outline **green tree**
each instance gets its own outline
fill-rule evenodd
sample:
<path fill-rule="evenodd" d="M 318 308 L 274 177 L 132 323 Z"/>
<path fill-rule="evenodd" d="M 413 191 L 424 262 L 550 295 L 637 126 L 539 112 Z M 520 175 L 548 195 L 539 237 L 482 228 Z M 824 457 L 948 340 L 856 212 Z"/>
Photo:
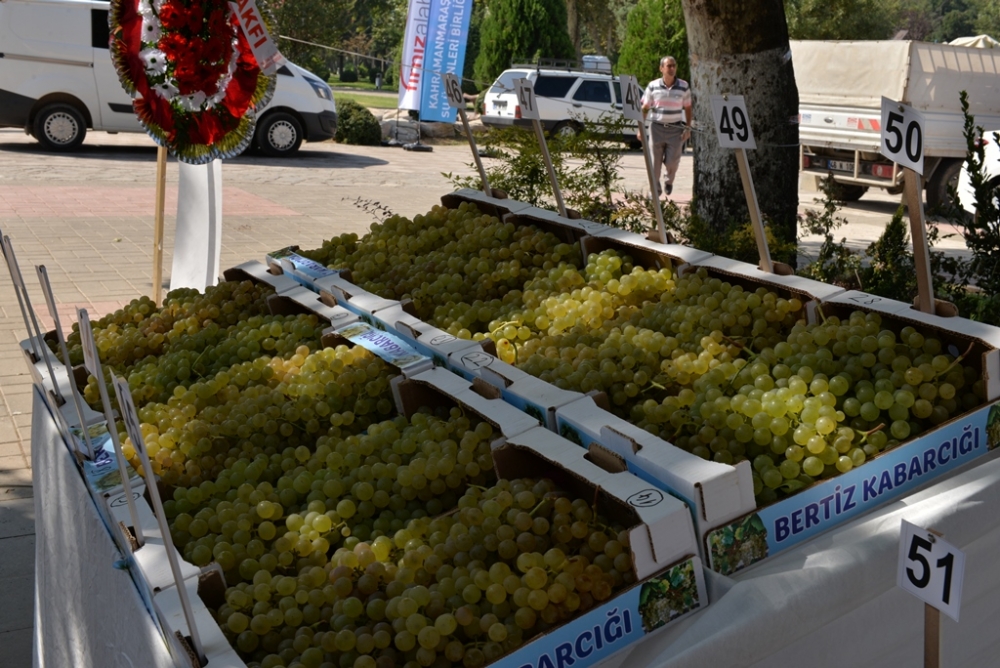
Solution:
<path fill-rule="evenodd" d="M 660 77 L 659 62 L 663 56 L 672 55 L 678 62 L 677 76 L 689 81 L 690 75 L 687 40 L 682 6 L 680 0 L 640 0 L 628 14 L 626 29 L 616 68 L 619 73 L 634 74 L 642 85 L 653 79 Z"/>
<path fill-rule="evenodd" d="M 893 36 L 893 28 L 897 17 L 888 4 L 882 0 L 785 0 L 785 7 L 790 39 L 829 40 L 869 40 L 888 39 Z"/>
<path fill-rule="evenodd" d="M 296 0 L 277 3 L 270 6 L 271 12 L 277 22 L 278 34 L 291 37 L 297 41 L 282 39 L 278 41 L 278 46 L 284 56 L 293 62 L 322 76 L 330 74 L 327 64 L 331 52 L 325 49 L 304 44 L 304 42 L 330 46 L 340 45 L 342 39 L 350 35 L 351 15 L 354 5 L 353 0 Z"/>
<path fill-rule="evenodd" d="M 574 48 L 567 31 L 567 14 L 564 0 L 493 0 L 489 4 L 481 27 L 480 40 L 480 50 L 474 66 L 475 78 L 481 82 L 490 82 L 511 65 L 512 60 L 533 60 L 539 58 L 571 59 L 575 57 Z"/>

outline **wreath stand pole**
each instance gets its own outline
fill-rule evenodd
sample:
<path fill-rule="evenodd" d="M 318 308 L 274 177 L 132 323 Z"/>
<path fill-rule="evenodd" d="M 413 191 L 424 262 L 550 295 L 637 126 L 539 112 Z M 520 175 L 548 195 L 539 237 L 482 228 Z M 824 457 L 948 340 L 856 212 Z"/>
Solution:
<path fill-rule="evenodd" d="M 158 146 L 157 153 L 155 215 L 153 257 L 153 300 L 157 307 L 161 306 L 162 294 L 162 265 L 164 226 L 165 188 L 165 180 L 167 149 L 163 146 Z"/>

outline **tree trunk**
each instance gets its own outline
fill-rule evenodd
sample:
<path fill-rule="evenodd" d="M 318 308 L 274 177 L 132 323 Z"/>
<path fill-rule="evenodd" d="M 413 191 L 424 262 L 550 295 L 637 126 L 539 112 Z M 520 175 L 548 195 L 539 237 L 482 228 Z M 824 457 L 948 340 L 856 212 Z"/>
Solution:
<path fill-rule="evenodd" d="M 579 16 L 579 8 L 576 0 L 566 0 L 567 20 L 567 30 L 574 47 L 576 60 L 579 62 L 582 56 L 581 45 L 581 36 Z"/>
<path fill-rule="evenodd" d="M 762 213 L 768 219 L 776 238 L 795 241 L 798 197 L 798 95 L 794 77 L 787 27 L 782 0 L 682 0 L 690 54 L 694 116 L 699 131 L 694 143 L 694 211 L 715 228 L 724 229 L 728 221 L 748 221 L 749 214 L 733 150 L 719 147 L 711 109 L 711 96 L 729 94 L 744 95 L 757 150 L 748 152 L 751 173 Z"/>

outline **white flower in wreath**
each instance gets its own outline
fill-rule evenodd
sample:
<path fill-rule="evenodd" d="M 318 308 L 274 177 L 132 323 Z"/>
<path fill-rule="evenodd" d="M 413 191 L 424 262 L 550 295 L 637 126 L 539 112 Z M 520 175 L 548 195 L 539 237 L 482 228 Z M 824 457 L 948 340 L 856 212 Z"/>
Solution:
<path fill-rule="evenodd" d="M 139 52 L 139 56 L 143 63 L 146 71 L 150 76 L 162 75 L 166 73 L 167 67 L 167 59 L 166 55 L 162 50 L 154 48 L 147 48 Z"/>
<path fill-rule="evenodd" d="M 233 41 L 233 52 L 230 59 L 227 71 L 218 81 L 218 89 L 215 95 L 208 98 L 208 106 L 212 107 L 220 103 L 223 99 L 232 80 L 237 66 L 238 56 L 238 44 L 236 40 Z"/>
<path fill-rule="evenodd" d="M 144 17 L 149 16 L 154 16 L 154 6 L 151 0 L 140 0 L 139 4 L 137 9 L 138 13 Z"/>
<path fill-rule="evenodd" d="M 161 36 L 161 25 L 157 17 L 152 14 L 143 14 L 141 38 L 142 42 L 155 45 L 159 40 Z"/>
<path fill-rule="evenodd" d="M 161 97 L 167 100 L 172 100 L 177 95 L 179 91 L 177 87 L 170 82 L 173 80 L 168 80 L 152 86 L 153 90 Z"/>
<path fill-rule="evenodd" d="M 178 96 L 176 99 L 177 104 L 185 111 L 193 112 L 202 110 L 203 106 L 208 98 L 203 91 L 198 91 L 190 95 Z"/>

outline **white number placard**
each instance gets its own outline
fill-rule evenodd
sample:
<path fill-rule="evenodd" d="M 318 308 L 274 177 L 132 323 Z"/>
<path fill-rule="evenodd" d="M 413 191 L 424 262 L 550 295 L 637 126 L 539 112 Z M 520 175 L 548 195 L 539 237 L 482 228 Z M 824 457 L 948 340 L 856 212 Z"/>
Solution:
<path fill-rule="evenodd" d="M 932 533 L 902 519 L 897 585 L 958 622 L 964 574 L 965 556 L 963 552 Z"/>
<path fill-rule="evenodd" d="M 750 124 L 744 97 L 739 95 L 711 96 L 711 103 L 715 127 L 719 143 L 722 148 L 747 149 L 756 149 L 756 144 Z"/>
<path fill-rule="evenodd" d="M 534 120 L 540 120 L 540 118 L 531 80 L 520 78 L 514 80 L 516 94 L 521 112 L 521 117 Z"/>
<path fill-rule="evenodd" d="M 620 83 L 622 91 L 623 113 L 624 117 L 628 120 L 633 120 L 641 123 L 643 119 L 641 99 L 644 91 L 639 87 L 638 81 L 634 75 L 620 75 Z"/>
<path fill-rule="evenodd" d="M 99 358 L 88 314 L 86 309 L 78 309 L 77 313 L 84 359 L 85 368 L 93 375 L 100 380 L 101 376 L 101 371 L 99 365 Z"/>
<path fill-rule="evenodd" d="M 465 108 L 465 102 L 461 88 L 461 84 L 457 76 L 451 73 L 444 73 L 442 76 L 444 83 L 447 99 L 450 106 L 454 108 L 461 109 Z"/>
<path fill-rule="evenodd" d="M 121 411 L 126 430 L 132 442 L 136 452 L 145 451 L 145 445 L 142 436 L 141 426 L 127 380 L 118 376 L 113 376 L 112 381 Z"/>
<path fill-rule="evenodd" d="M 882 96 L 881 115 L 881 130 L 880 153 L 897 163 L 922 175 L 924 166 L 924 150 L 923 146 L 924 126 L 923 114 L 909 106 Z"/>

